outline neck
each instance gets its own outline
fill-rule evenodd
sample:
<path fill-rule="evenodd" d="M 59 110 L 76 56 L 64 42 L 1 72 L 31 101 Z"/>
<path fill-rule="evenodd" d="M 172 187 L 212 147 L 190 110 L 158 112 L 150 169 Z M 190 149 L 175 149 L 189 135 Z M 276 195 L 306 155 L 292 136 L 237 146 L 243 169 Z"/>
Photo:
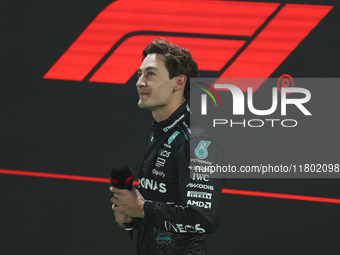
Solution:
<path fill-rule="evenodd" d="M 182 99 L 176 101 L 171 104 L 167 105 L 167 106 L 152 110 L 152 115 L 156 122 L 160 122 L 165 120 L 169 118 L 185 101 L 185 99 L 184 98 L 180 98 Z"/>

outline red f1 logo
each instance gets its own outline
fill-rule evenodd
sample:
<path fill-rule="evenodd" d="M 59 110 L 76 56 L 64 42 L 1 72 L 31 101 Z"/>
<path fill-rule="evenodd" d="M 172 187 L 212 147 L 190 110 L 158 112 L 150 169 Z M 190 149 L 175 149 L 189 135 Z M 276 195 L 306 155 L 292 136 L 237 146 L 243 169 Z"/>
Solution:
<path fill-rule="evenodd" d="M 219 78 L 268 78 L 289 55 L 329 12 L 334 7 L 330 6 L 291 4 L 244 2 L 228 1 L 211 1 L 173 0 L 169 1 L 147 0 L 120 0 L 112 3 L 102 11 L 43 77 L 47 79 L 55 79 L 80 81 L 87 79 L 91 82 L 125 84 L 137 70 L 141 62 L 141 52 L 150 42 L 159 37 L 165 37 L 170 41 L 189 49 L 198 63 L 200 70 L 214 71 L 219 72 Z M 252 84 L 254 92 L 263 84 Z M 239 87 L 245 92 L 246 87 Z"/>

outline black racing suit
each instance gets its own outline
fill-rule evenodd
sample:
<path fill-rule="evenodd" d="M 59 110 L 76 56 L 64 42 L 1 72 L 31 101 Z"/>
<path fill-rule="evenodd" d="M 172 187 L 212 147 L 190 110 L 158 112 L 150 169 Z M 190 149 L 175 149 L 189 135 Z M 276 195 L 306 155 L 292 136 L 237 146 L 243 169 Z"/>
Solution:
<path fill-rule="evenodd" d="M 212 140 L 200 126 L 194 124 L 192 119 L 190 128 L 190 110 L 187 101 L 175 111 L 167 120 L 157 123 L 153 122 L 153 133 L 144 157 L 139 176 L 139 191 L 147 201 L 144 205 L 144 218 L 139 220 L 137 250 L 138 255 L 165 254 L 206 254 L 206 237 L 215 231 L 218 225 L 219 198 L 221 193 L 223 179 L 211 179 L 207 173 L 195 172 L 193 178 L 190 177 L 190 168 L 198 166 L 205 166 L 223 164 L 220 147 Z"/>

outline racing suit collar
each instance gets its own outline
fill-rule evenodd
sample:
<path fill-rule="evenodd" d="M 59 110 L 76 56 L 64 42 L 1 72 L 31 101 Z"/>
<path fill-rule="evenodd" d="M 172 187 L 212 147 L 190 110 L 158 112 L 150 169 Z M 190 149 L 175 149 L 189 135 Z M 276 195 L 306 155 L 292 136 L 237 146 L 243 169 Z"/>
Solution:
<path fill-rule="evenodd" d="M 153 137 L 161 135 L 170 131 L 183 121 L 186 117 L 186 116 L 190 114 L 189 100 L 188 100 L 182 104 L 169 118 L 163 121 L 159 122 L 154 121 L 152 122 L 153 130 Z"/>

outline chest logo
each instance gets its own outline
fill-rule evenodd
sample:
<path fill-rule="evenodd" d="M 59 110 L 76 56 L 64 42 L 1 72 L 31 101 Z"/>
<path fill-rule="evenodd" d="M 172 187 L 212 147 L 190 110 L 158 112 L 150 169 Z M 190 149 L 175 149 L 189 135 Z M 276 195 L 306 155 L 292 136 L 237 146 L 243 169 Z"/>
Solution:
<path fill-rule="evenodd" d="M 174 140 L 180 133 L 181 132 L 176 131 L 169 137 L 168 142 L 169 146 Z"/>
<path fill-rule="evenodd" d="M 195 149 L 195 154 L 197 158 L 201 159 L 205 159 L 208 155 L 208 151 L 207 149 L 211 142 L 209 141 L 202 141 L 204 140 L 200 141 L 200 142 Z"/>

